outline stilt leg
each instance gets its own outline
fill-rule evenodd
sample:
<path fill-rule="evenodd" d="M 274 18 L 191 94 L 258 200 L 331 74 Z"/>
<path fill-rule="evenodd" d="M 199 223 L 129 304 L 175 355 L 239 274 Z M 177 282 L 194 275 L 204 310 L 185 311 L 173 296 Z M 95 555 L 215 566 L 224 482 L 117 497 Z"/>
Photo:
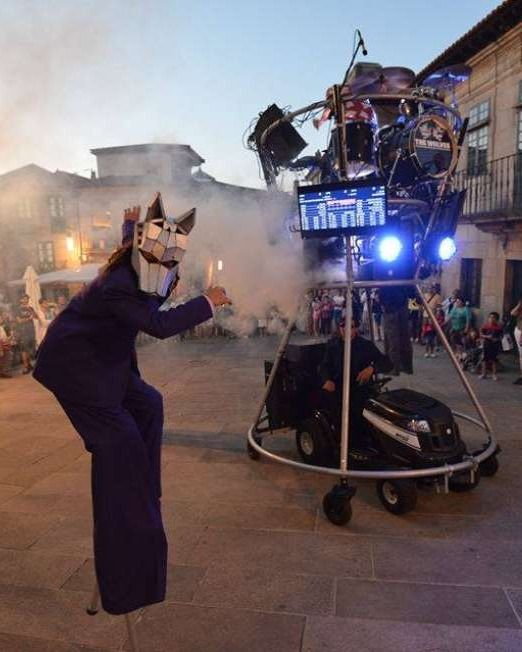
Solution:
<path fill-rule="evenodd" d="M 95 583 L 91 599 L 89 605 L 86 609 L 87 614 L 93 616 L 97 614 L 99 609 L 99 601 L 100 597 L 98 584 L 96 580 Z"/>

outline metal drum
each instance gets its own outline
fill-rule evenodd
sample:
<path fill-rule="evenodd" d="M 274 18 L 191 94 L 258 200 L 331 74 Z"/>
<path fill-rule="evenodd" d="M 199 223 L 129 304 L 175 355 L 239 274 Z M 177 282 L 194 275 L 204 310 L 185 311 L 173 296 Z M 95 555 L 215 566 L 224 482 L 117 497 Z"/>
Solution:
<path fill-rule="evenodd" d="M 354 100 L 348 99 L 343 102 L 345 123 L 343 127 L 346 158 L 348 166 L 347 173 L 350 178 L 374 172 L 376 167 L 374 139 L 377 127 L 377 121 L 375 113 L 369 102 L 365 100 Z M 341 151 L 340 145 L 341 139 L 340 126 L 333 133 L 334 156 L 338 161 Z"/>
<path fill-rule="evenodd" d="M 395 125 L 381 129 L 378 137 L 377 154 L 378 164 L 381 174 L 393 185 L 399 184 L 405 186 L 410 186 L 419 181 L 431 180 L 439 181 L 454 171 L 457 161 L 457 143 L 451 127 L 447 120 L 441 116 L 430 114 L 424 114 L 405 125 Z"/>

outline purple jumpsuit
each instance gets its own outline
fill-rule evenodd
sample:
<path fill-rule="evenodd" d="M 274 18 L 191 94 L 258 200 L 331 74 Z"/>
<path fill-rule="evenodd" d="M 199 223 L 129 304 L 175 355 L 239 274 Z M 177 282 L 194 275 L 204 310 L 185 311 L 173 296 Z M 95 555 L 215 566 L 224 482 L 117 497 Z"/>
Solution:
<path fill-rule="evenodd" d="M 139 291 L 137 277 L 130 263 L 125 263 L 90 283 L 51 324 L 39 349 L 34 377 L 55 395 L 92 456 L 92 483 L 95 567 L 103 608 L 111 614 L 121 614 L 164 600 L 166 587 L 167 543 L 161 516 L 160 456 L 163 425 L 162 394 L 141 379 L 136 363 L 135 340 L 139 330 L 161 339 L 169 337 L 212 318 L 212 306 L 204 295 L 172 310 L 158 311 L 163 300 Z"/>

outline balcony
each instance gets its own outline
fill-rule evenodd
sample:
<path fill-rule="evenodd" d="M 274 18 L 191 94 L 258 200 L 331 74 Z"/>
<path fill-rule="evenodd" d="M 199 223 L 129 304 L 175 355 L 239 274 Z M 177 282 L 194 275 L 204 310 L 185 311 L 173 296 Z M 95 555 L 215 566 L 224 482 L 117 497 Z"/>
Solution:
<path fill-rule="evenodd" d="M 490 224 L 494 222 L 499 222 L 505 225 L 508 222 L 515 222 L 522 219 L 522 151 L 520 153 L 487 162 L 477 172 L 464 170 L 459 172 L 455 175 L 455 187 L 460 190 L 466 189 L 467 193 L 463 209 L 462 222 L 468 222 Z"/>

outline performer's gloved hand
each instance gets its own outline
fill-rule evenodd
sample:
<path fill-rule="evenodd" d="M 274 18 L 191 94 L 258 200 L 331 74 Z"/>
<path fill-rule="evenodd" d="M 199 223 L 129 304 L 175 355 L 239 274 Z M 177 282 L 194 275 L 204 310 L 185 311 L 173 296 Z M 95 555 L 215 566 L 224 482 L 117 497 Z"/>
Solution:
<path fill-rule="evenodd" d="M 136 222 L 138 221 L 140 216 L 141 208 L 140 206 L 134 206 L 131 208 L 124 209 L 124 221 Z"/>
<path fill-rule="evenodd" d="M 232 304 L 232 302 L 226 294 L 225 288 L 217 286 L 209 288 L 205 294 L 214 306 L 219 307 Z"/>

